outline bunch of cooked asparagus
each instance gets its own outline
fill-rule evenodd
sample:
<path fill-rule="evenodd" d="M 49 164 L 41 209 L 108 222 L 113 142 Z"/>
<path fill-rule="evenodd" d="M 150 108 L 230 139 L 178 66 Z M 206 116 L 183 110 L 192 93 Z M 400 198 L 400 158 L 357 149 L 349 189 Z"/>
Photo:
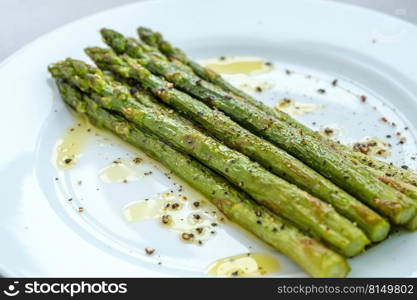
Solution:
<path fill-rule="evenodd" d="M 417 230 L 417 174 L 372 158 L 325 138 L 292 118 L 287 114 L 267 106 L 227 82 L 218 74 L 189 59 L 185 53 L 174 47 L 159 34 L 141 26 L 138 30 L 141 41 L 108 29 L 101 29 L 102 38 L 110 48 L 86 48 L 86 52 L 99 68 L 71 58 L 49 65 L 49 70 L 56 82 L 63 100 L 77 112 L 84 115 L 96 126 L 107 129 L 161 163 L 202 194 L 215 205 L 231 220 L 290 258 L 314 277 L 343 277 L 350 271 L 346 259 L 363 252 L 368 245 L 385 240 L 392 226 L 402 226 L 410 230 Z"/>

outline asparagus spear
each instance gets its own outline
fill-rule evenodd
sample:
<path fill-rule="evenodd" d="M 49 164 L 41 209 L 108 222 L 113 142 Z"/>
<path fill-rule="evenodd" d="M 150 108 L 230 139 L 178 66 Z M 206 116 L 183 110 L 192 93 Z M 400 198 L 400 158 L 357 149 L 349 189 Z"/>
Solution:
<path fill-rule="evenodd" d="M 333 185 L 331 182 L 322 177 L 317 173 L 309 174 L 308 170 L 301 168 L 297 165 L 301 163 L 278 148 L 277 150 L 283 157 L 279 160 L 272 158 L 258 158 L 250 153 L 243 153 L 262 163 L 276 174 L 305 190 L 322 199 L 330 203 L 342 214 L 357 224 L 367 235 L 371 241 L 375 242 L 383 240 L 389 232 L 390 225 L 374 212 L 342 190 Z M 192 126 L 196 125 L 159 102 L 140 87 L 136 86 L 131 89 L 131 93 L 143 104 L 168 114 L 171 117 L 175 118 Z M 409 184 L 400 181 L 366 165 L 364 166 L 379 179 L 404 194 L 417 203 L 417 188 Z M 243 148 L 249 136 L 244 135 L 245 130 L 240 128 L 245 138 L 235 142 L 235 145 L 229 144 L 230 147 L 234 147 Z M 417 215 L 404 225 L 409 230 L 417 230 Z M 226 137 L 225 141 L 232 141 L 236 137 L 233 135 L 230 137 Z M 261 147 L 260 150 L 268 152 L 268 147 Z M 117 81 L 126 80 L 118 76 Z M 228 122 L 233 122 L 222 114 L 222 118 L 227 118 Z M 266 141 L 260 140 L 257 144 L 261 144 Z M 231 128 L 231 132 L 238 132 Z M 190 97 L 186 93 L 184 97 Z M 188 113 L 192 118 L 192 112 Z M 174 93 L 180 91 L 172 90 Z M 132 80 L 129 84 L 134 84 Z M 202 116 L 200 112 L 197 116 Z M 170 100 L 164 102 L 170 103 Z M 201 102 L 200 105 L 205 106 Z M 252 142 L 249 146 L 253 146 Z M 218 112 L 215 117 L 219 115 Z"/>
<path fill-rule="evenodd" d="M 366 165 L 362 166 L 367 169 L 371 169 L 372 173 L 376 178 L 400 192 L 408 197 L 412 200 L 417 204 L 417 188 L 415 186 L 386 175 L 385 173 L 376 169 L 373 169 Z M 405 227 L 410 230 L 417 230 L 417 215 L 410 220 L 405 224 Z"/>
<path fill-rule="evenodd" d="M 59 80 L 57 82 L 63 100 L 76 111 L 87 116 L 91 123 L 110 131 L 123 140 L 135 146 L 154 159 L 158 161 L 203 195 L 223 212 L 229 219 L 247 230 L 282 253 L 288 256 L 314 277 L 344 277 L 349 270 L 346 260 L 342 257 L 313 239 L 300 232 L 297 228 L 260 206 L 256 204 L 245 195 L 233 187 L 221 177 L 188 156 L 168 146 L 152 135 L 139 130 L 120 117 L 116 116 L 101 108 L 87 95 L 83 95 L 67 84 Z"/>
<path fill-rule="evenodd" d="M 381 172 L 382 173 L 379 178 L 381 181 L 396 189 L 396 190 L 400 191 L 411 199 L 416 203 L 417 203 L 417 188 L 413 185 L 400 181 L 392 177 L 387 176 Z M 417 229 L 417 216 L 414 216 L 411 220 L 406 223 L 405 226 L 408 230 L 412 230 L 413 231 Z"/>
<path fill-rule="evenodd" d="M 160 56 L 161 52 L 168 56 L 174 64 L 189 73 L 195 72 L 199 77 L 219 86 L 224 90 L 241 97 L 249 103 L 268 114 L 274 116 L 283 121 L 300 130 L 304 130 L 305 134 L 313 136 L 317 136 L 317 133 L 293 119 L 287 114 L 281 111 L 276 111 L 263 103 L 256 100 L 241 90 L 236 88 L 225 80 L 217 73 L 204 67 L 188 58 L 184 52 L 177 48 L 175 48 L 168 42 L 164 40 L 161 34 L 154 32 L 141 26 L 138 31 L 140 37 L 148 46 L 143 47 L 143 50 L 150 54 Z M 417 202 L 416 193 L 410 185 L 417 186 L 417 174 L 407 170 L 401 169 L 393 165 L 370 157 L 362 153 L 356 152 L 346 146 L 320 136 L 318 136 L 321 139 L 343 155 L 348 159 L 353 158 L 358 160 L 372 175 L 388 185 L 404 194 L 413 200 Z M 123 51 L 128 52 L 129 44 L 124 41 L 122 36 L 116 32 L 104 29 L 102 33 L 110 47 L 115 38 L 121 42 L 115 46 L 126 45 Z M 417 215 L 404 225 L 410 230 L 417 230 Z M 130 51 L 134 56 L 138 51 Z M 362 226 L 361 228 L 368 233 Z M 381 171 L 385 173 L 381 175 Z M 188 66 L 191 68 L 184 67 Z"/>
<path fill-rule="evenodd" d="M 110 79 L 109 84 L 112 81 L 116 81 L 120 84 L 126 85 L 124 86 L 129 89 L 131 94 L 142 104 L 148 107 L 156 110 L 159 112 L 166 114 L 171 118 L 173 118 L 190 126 L 192 126 L 198 129 L 198 126 L 189 120 L 180 115 L 172 109 L 162 103 L 154 98 L 150 93 L 146 91 L 140 86 L 132 80 L 127 80 L 118 76 L 114 77 L 115 76 L 105 76 Z"/>
<path fill-rule="evenodd" d="M 127 52 L 132 56 L 143 58 L 142 51 L 156 56 L 163 59 L 157 49 L 159 44 L 161 49 L 166 49 L 163 52 L 172 58 L 172 55 L 179 54 L 178 61 L 172 60 L 173 64 L 191 75 L 193 71 L 180 62 L 188 61 L 191 67 L 199 76 L 212 82 L 218 85 L 224 89 L 242 97 L 252 104 L 269 114 L 275 115 L 292 126 L 305 132 L 313 137 L 323 138 L 307 127 L 299 123 L 283 112 L 275 111 L 262 103 L 257 101 L 238 89 L 235 88 L 226 81 L 222 79 L 220 75 L 205 68 L 194 62 L 190 62 L 186 56 L 181 50 L 173 48 L 170 44 L 163 40 L 162 36 L 158 33 L 154 33 L 147 29 L 143 28 L 138 28 L 139 35 L 152 47 L 144 46 L 140 47 L 134 40 L 127 40 L 120 34 L 111 30 L 103 29 L 101 32 L 106 42 L 120 53 Z M 375 160 L 361 153 L 355 152 L 345 146 L 328 139 L 323 140 L 333 148 L 337 150 L 348 159 L 352 157 L 358 159 L 369 172 L 371 174 L 378 179 L 404 194 L 416 202 L 415 193 L 408 183 L 416 185 L 417 179 L 417 175 L 409 171 L 398 168 L 390 164 L 377 160 Z M 417 216 L 415 216 L 404 225 L 409 229 L 413 230 L 417 229 Z M 321 195 L 311 192 L 319 198 Z M 381 176 L 381 170 L 386 174 Z M 389 176 L 391 180 L 383 179 Z M 339 206 L 332 204 L 337 208 Z M 208 75 L 205 78 L 204 74 Z"/>
<path fill-rule="evenodd" d="M 173 88 L 165 89 L 170 84 L 165 80 L 152 74 L 137 64 L 128 74 L 123 72 L 117 75 L 127 75 L 131 78 L 138 80 L 142 85 L 161 99 L 166 104 L 176 108 L 198 123 L 213 135 L 230 147 L 239 151 L 258 162 L 274 173 L 321 199 L 330 203 L 342 214 L 355 223 L 368 234 L 372 241 L 379 241 L 386 237 L 389 231 L 389 223 L 376 213 L 322 176 L 282 150 L 245 129 L 220 112 L 213 110 L 203 103 L 182 92 Z M 116 72 L 123 66 L 128 67 L 127 63 L 123 61 L 110 50 L 97 48 L 89 48 L 85 52 L 100 66 Z"/>
<path fill-rule="evenodd" d="M 325 241 L 346 256 L 351 256 L 360 252 L 369 241 L 363 233 L 348 220 L 341 216 L 329 205 L 301 190 L 295 186 L 272 174 L 240 153 L 231 149 L 194 128 L 144 106 L 136 101 L 122 85 L 116 86 L 107 82 L 99 70 L 79 61 L 68 59 L 64 62 L 51 65 L 49 69 L 53 76 L 62 78 L 84 91 L 94 93 L 92 98 L 105 108 L 118 112 L 144 130 L 150 131 L 169 143 L 199 160 L 204 164 L 226 177 L 230 181 L 240 187 L 256 200 L 268 207 L 276 213 L 289 219 L 302 229 Z"/>
<path fill-rule="evenodd" d="M 387 216 L 396 224 L 405 224 L 417 213 L 417 206 L 412 200 L 394 189 L 384 184 L 372 176 L 368 171 L 363 169 L 356 160 L 348 160 L 333 150 L 332 146 L 317 139 L 315 135 L 308 134 L 266 114 L 262 111 L 244 102 L 233 94 L 225 92 L 218 87 L 190 73 L 184 72 L 169 62 L 152 57 L 152 62 L 146 65 L 153 72 L 164 77 L 181 89 L 217 108 L 245 127 L 259 134 L 296 157 L 338 185 L 375 209 Z M 130 56 L 137 56 L 139 47 L 128 46 L 135 42 L 129 38 L 126 49 Z M 107 34 L 110 30 L 101 30 L 104 38 L 109 44 L 112 36 Z M 117 43 L 112 46 L 121 52 L 123 48 L 119 48 Z M 146 63 L 145 59 L 139 59 L 139 63 Z"/>
<path fill-rule="evenodd" d="M 255 99 L 251 96 L 239 89 L 235 87 L 222 78 L 220 74 L 210 69 L 203 67 L 198 63 L 188 58 L 186 54 L 180 49 L 175 47 L 163 38 L 161 34 L 144 27 L 138 27 L 138 33 L 142 41 L 153 48 L 157 49 L 168 57 L 181 63 L 175 65 L 187 65 L 200 77 L 220 87 L 224 90 L 242 98 L 243 100 L 270 115 L 300 130 L 303 130 L 305 134 L 315 135 L 314 131 L 300 123 L 284 112 L 274 109 Z M 393 165 L 370 157 L 364 154 L 356 152 L 349 148 L 334 142 L 329 139 L 328 141 L 332 146 L 340 151 L 349 158 L 355 158 L 360 162 L 370 166 L 375 169 L 384 171 L 394 178 L 405 182 L 417 186 L 417 174 L 408 170 L 404 170 Z M 158 52 L 155 50 L 152 53 Z"/>
<path fill-rule="evenodd" d="M 143 27 L 139 27 L 138 32 L 141 38 L 146 44 L 141 46 L 134 39 L 127 39 L 122 35 L 115 31 L 107 29 L 102 29 L 101 33 L 105 42 L 110 46 L 118 53 L 128 53 L 131 57 L 144 58 L 143 52 L 155 56 L 159 59 L 167 60 L 159 51 L 160 50 L 166 55 L 171 58 L 171 63 L 178 68 L 191 75 L 195 72 L 199 77 L 219 86 L 224 90 L 240 97 L 242 101 L 245 101 L 266 113 L 277 118 L 299 130 L 304 131 L 304 134 L 317 138 L 329 144 L 333 149 L 338 151 L 348 159 L 356 159 L 362 164 L 367 167 L 368 171 L 376 178 L 380 177 L 380 170 L 384 171 L 386 175 L 413 185 L 417 185 L 417 175 L 409 171 L 398 168 L 390 164 L 371 158 L 366 155 L 354 151 L 346 146 L 338 143 L 319 135 L 314 131 L 293 119 L 286 113 L 272 108 L 253 98 L 247 94 L 230 84 L 217 73 L 209 69 L 203 67 L 197 63 L 189 59 L 184 52 L 177 48 L 174 48 L 169 42 L 165 41 L 160 33 L 153 32 L 149 29 Z"/>
<path fill-rule="evenodd" d="M 351 154 L 355 158 L 362 163 L 371 167 L 377 170 L 384 172 L 386 176 L 402 181 L 413 186 L 417 186 L 417 173 L 401 168 L 399 168 L 394 165 L 371 157 L 362 153 L 353 151 L 345 146 L 342 146 L 341 149 L 347 155 Z"/>

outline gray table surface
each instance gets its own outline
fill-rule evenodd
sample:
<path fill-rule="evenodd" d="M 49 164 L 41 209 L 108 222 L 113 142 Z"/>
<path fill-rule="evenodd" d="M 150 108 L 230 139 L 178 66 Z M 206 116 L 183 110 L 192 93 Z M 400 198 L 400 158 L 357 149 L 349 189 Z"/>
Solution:
<path fill-rule="evenodd" d="M 26 44 L 45 33 L 65 24 L 81 17 L 95 13 L 99 11 L 129 3 L 138 2 L 138 0 L 0 0 L 0 18 L 1 22 L 0 31 L 0 61 L 1 61 Z M 326 0 L 349 3 L 370 8 L 381 11 L 387 14 L 396 16 L 417 24 L 417 0 Z M 281 1 L 291 1 L 289 0 L 278 0 Z"/>

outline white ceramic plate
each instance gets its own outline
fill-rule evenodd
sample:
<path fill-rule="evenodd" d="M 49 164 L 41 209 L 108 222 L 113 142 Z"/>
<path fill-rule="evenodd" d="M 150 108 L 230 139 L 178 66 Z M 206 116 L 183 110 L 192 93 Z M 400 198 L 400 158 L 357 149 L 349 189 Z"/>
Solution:
<path fill-rule="evenodd" d="M 341 139 L 349 143 L 366 135 L 383 137 L 401 130 L 408 142 L 399 146 L 394 136 L 391 160 L 399 164 L 416 165 L 411 158 L 416 153 L 417 71 L 417 28 L 400 20 L 371 11 L 327 1 L 294 0 L 290 1 L 220 1 L 174 0 L 145 2 L 114 9 L 69 24 L 35 41 L 2 63 L 0 70 L 1 93 L 3 113 L 0 119 L 0 129 L 2 141 L 0 167 L 2 206 L 0 213 L 0 272 L 7 276 L 204 276 L 204 268 L 215 259 L 250 251 L 267 252 L 277 257 L 283 267 L 275 276 L 306 276 L 297 266 L 250 236 L 229 225 L 220 226 L 216 235 L 203 246 L 184 244 L 171 232 L 164 229 L 153 220 L 131 224 L 123 220 L 121 210 L 126 203 L 148 197 L 172 188 L 172 183 L 149 163 L 144 163 L 142 171 L 154 169 L 154 174 L 128 184 L 107 184 L 100 181 L 97 172 L 118 157 L 128 158 L 134 155 L 129 149 L 114 142 L 103 145 L 97 139 L 86 151 L 75 168 L 65 172 L 56 170 L 51 160 L 55 143 L 65 129 L 73 124 L 73 118 L 61 102 L 46 69 L 48 64 L 67 57 L 87 59 L 83 52 L 85 46 L 101 45 L 98 29 L 105 26 L 133 36 L 137 26 L 144 25 L 162 31 L 167 38 L 183 48 L 194 58 L 201 59 L 223 55 L 243 55 L 264 57 L 276 65 L 275 71 L 258 76 L 276 83 L 272 89 L 258 96 L 272 106 L 279 98 L 290 97 L 299 101 L 325 104 L 326 108 L 300 119 L 316 129 L 329 124 L 338 124 L 342 133 Z M 382 244 L 351 260 L 352 276 L 417 276 L 417 234 L 401 233 L 393 236 Z M 383 116 L 398 124 L 395 128 L 378 120 Z M 155 255 L 149 256 L 144 253 L 145 246 L 157 249 Z M 367 103 L 360 103 L 360 95 L 366 95 Z M 335 78 L 339 80 L 336 88 L 329 83 Z M 326 89 L 326 94 L 316 93 L 319 88 Z M 79 206 L 84 206 L 84 213 L 77 212 Z M 293 70 L 290 76 L 285 73 L 285 69 Z"/>

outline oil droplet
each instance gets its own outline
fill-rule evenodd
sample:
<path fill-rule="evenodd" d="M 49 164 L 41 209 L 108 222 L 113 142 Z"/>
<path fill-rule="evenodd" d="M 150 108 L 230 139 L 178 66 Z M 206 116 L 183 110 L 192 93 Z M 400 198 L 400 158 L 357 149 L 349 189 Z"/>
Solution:
<path fill-rule="evenodd" d="M 218 224 L 218 219 L 224 216 L 213 206 L 205 201 L 200 200 L 198 208 L 194 205 L 195 201 L 183 196 L 178 196 L 170 192 L 165 192 L 154 197 L 139 201 L 130 203 L 123 208 L 123 215 L 126 221 L 131 222 L 143 221 L 150 219 L 157 219 L 159 223 L 168 229 L 178 234 L 181 240 L 188 242 L 201 243 L 212 237 Z"/>
<path fill-rule="evenodd" d="M 207 273 L 211 275 L 220 276 L 248 276 L 246 277 L 262 276 L 276 272 L 279 270 L 279 264 L 277 259 L 270 255 L 261 253 L 247 253 L 221 259 L 214 262 L 207 268 Z"/>
<path fill-rule="evenodd" d="M 341 133 L 341 131 L 338 125 L 328 125 L 319 129 L 319 134 L 330 139 L 335 140 L 340 137 Z"/>
<path fill-rule="evenodd" d="M 135 181 L 142 177 L 142 175 L 138 173 L 138 171 L 134 169 L 134 167 L 131 163 L 120 161 L 116 161 L 99 171 L 99 176 L 104 182 L 111 183 L 126 183 L 131 181 Z"/>
<path fill-rule="evenodd" d="M 387 157 L 391 155 L 391 151 L 389 150 L 390 144 L 376 137 L 364 137 L 363 139 L 358 142 L 357 142 L 352 145 L 352 149 L 355 151 L 360 152 L 364 154 L 374 156 Z"/>
<path fill-rule="evenodd" d="M 142 201 L 134 202 L 130 203 L 123 208 L 123 214 L 126 221 L 130 222 L 134 222 L 141 221 L 149 219 L 156 218 L 161 215 L 162 209 L 164 204 L 162 201 L 158 201 L 154 198 L 143 200 Z"/>
<path fill-rule="evenodd" d="M 278 101 L 275 107 L 277 109 L 285 112 L 292 116 L 302 115 L 314 112 L 315 111 L 324 108 L 324 105 L 320 104 L 308 103 L 297 102 L 291 99 L 285 98 L 279 101 Z"/>
<path fill-rule="evenodd" d="M 55 146 L 53 158 L 54 163 L 56 168 L 64 170 L 73 167 L 78 161 L 86 147 L 88 143 L 90 136 L 91 126 L 83 119 L 79 118 L 73 126 L 66 130 L 62 137 L 58 141 Z"/>
<path fill-rule="evenodd" d="M 254 79 L 249 76 L 245 75 L 241 75 L 240 79 L 241 83 L 239 85 L 240 89 L 241 89 L 246 92 L 251 93 L 258 93 L 263 92 L 270 89 L 274 87 L 275 83 L 273 81 L 265 80 L 258 80 Z"/>
<path fill-rule="evenodd" d="M 201 62 L 204 66 L 222 74 L 246 74 L 263 73 L 271 71 L 273 68 L 272 64 L 261 58 L 257 57 L 222 57 L 220 58 L 210 59 L 202 61 Z"/>

